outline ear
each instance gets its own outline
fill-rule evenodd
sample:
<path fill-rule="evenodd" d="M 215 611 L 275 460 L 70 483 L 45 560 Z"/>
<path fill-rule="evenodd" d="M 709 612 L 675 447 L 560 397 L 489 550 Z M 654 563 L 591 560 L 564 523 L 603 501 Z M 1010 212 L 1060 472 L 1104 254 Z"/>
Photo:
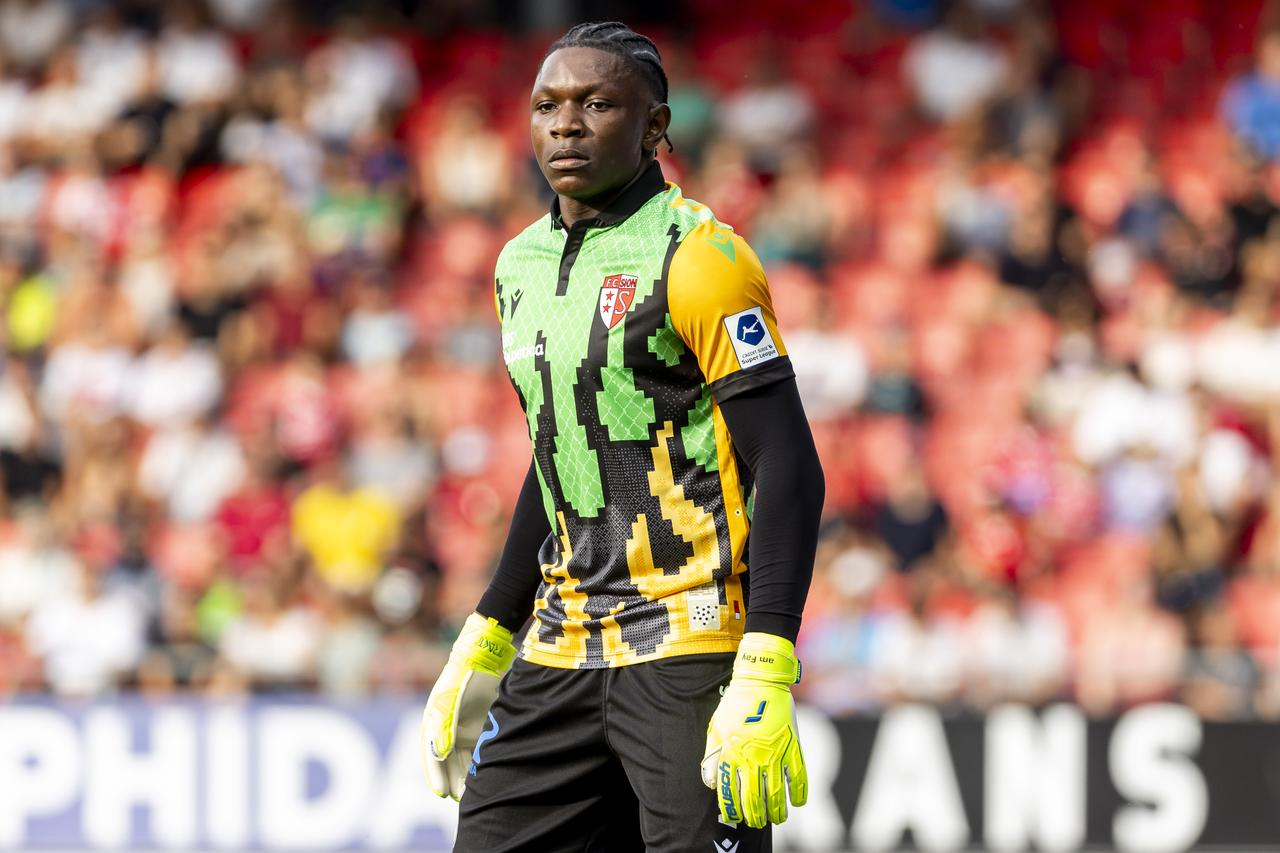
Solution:
<path fill-rule="evenodd" d="M 671 122 L 671 109 L 666 103 L 658 103 L 649 108 L 648 119 L 642 143 L 642 147 L 648 154 L 653 155 L 667 132 Z"/>

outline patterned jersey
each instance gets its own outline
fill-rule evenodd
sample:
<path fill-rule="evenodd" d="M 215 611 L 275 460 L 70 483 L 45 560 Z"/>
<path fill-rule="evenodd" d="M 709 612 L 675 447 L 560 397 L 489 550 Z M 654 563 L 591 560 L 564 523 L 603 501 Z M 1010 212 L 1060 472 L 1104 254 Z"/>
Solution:
<path fill-rule="evenodd" d="M 656 161 L 601 216 L 563 228 L 555 208 L 507 244 L 497 261 L 495 292 L 504 360 L 527 417 L 535 464 L 552 533 L 541 549 L 542 581 L 521 655 L 531 662 L 563 668 L 609 667 L 686 654 L 734 651 L 743 632 L 751 475 L 737 457 L 718 404 L 745 390 L 793 377 L 760 263 L 745 241 L 663 177 Z"/>

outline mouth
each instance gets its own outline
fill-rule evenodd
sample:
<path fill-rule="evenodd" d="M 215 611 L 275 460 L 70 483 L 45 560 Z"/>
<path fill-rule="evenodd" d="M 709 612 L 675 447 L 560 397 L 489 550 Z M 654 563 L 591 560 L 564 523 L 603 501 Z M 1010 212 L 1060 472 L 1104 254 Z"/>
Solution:
<path fill-rule="evenodd" d="M 561 149 L 554 152 L 548 160 L 549 167 L 560 171 L 570 171 L 578 169 L 586 165 L 589 161 L 588 157 L 575 149 Z"/>

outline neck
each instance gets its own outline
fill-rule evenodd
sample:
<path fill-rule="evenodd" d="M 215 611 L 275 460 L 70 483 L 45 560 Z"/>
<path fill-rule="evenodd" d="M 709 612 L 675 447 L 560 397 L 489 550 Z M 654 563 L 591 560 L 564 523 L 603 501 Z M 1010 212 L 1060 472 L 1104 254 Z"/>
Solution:
<path fill-rule="evenodd" d="M 576 199 L 562 195 L 558 195 L 561 220 L 565 228 L 571 228 L 576 222 L 596 217 L 621 195 L 645 173 L 651 161 L 643 159 L 633 176 L 621 186 L 587 199 Z"/>

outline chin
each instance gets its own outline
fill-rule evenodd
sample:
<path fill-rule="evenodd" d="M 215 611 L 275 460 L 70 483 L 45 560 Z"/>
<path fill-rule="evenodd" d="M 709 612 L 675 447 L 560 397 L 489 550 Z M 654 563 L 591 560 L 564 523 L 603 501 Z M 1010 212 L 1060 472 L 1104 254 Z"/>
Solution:
<path fill-rule="evenodd" d="M 600 193 L 600 189 L 590 177 L 570 174 L 568 175 L 556 175 L 548 181 L 555 194 L 579 200 L 588 199 Z"/>

